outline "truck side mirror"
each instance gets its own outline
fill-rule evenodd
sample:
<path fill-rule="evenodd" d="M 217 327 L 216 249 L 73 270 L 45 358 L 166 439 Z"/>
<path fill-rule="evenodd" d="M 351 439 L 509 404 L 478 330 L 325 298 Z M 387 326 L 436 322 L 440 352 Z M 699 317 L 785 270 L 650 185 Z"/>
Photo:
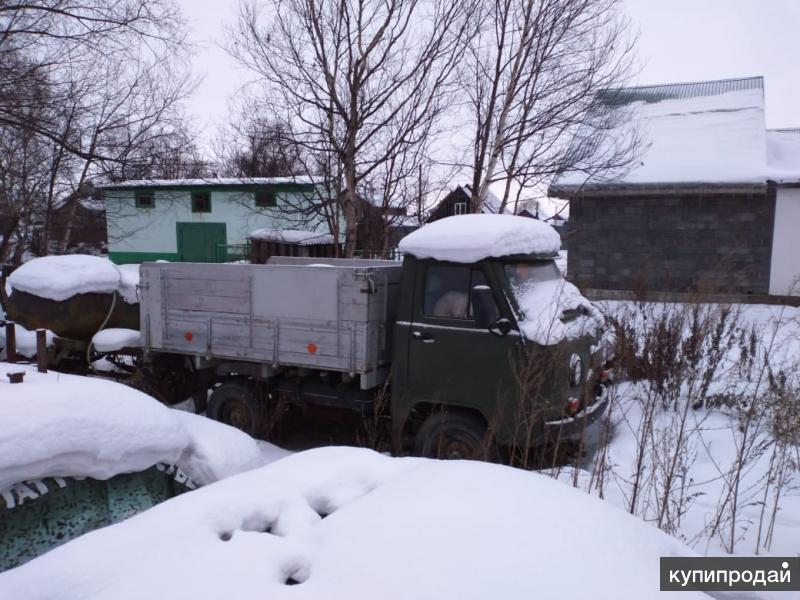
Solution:
<path fill-rule="evenodd" d="M 477 285 L 472 288 L 471 295 L 471 301 L 473 312 L 477 325 L 481 328 L 490 329 L 497 319 L 498 313 L 496 305 L 490 287 L 486 285 Z"/>

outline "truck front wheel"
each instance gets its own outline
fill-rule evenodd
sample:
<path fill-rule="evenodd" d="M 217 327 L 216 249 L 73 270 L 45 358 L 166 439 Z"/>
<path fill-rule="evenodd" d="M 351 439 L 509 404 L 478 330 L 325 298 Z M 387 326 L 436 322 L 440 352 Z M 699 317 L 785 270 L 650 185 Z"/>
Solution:
<path fill-rule="evenodd" d="M 486 424 L 476 416 L 464 414 L 455 414 L 437 413 L 429 416 L 421 426 L 415 438 L 414 453 L 418 456 L 433 458 L 452 459 L 490 460 L 495 458 L 494 443 L 488 434 Z"/>
<path fill-rule="evenodd" d="M 237 381 L 224 383 L 213 391 L 209 399 L 207 415 L 213 419 L 237 428 L 254 437 L 259 433 L 263 417 L 263 406 L 256 396 L 254 386 L 245 382 Z"/>

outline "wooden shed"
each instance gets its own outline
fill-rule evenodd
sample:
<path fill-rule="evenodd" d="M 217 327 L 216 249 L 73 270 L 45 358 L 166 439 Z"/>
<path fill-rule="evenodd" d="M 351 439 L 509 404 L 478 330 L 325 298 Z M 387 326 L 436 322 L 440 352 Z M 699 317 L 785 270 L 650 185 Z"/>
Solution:
<path fill-rule="evenodd" d="M 333 258 L 341 255 L 341 245 L 335 242 L 333 236 L 329 234 L 310 231 L 296 230 L 262 229 L 249 233 L 248 240 L 250 248 L 249 254 L 251 262 L 257 264 L 265 264 L 270 257 L 275 256 L 306 257 Z"/>

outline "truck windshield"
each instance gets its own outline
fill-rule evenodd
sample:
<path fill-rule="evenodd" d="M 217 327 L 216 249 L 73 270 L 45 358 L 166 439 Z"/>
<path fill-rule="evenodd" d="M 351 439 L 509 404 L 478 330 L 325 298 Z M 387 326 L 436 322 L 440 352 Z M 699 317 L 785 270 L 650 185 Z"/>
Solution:
<path fill-rule="evenodd" d="M 561 274 L 554 261 L 538 261 L 540 262 L 509 263 L 505 265 L 505 273 L 515 292 L 521 288 L 527 289 L 541 282 L 552 281 L 561 279 Z"/>

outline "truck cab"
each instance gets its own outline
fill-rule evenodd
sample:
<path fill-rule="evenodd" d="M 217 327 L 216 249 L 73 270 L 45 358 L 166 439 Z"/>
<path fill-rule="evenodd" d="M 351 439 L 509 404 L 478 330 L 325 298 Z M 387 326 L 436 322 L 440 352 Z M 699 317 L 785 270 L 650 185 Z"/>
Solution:
<path fill-rule="evenodd" d="M 405 239 L 401 247 L 405 254 L 401 279 L 402 291 L 395 328 L 391 411 L 395 451 L 410 451 L 418 455 L 457 458 L 481 458 L 491 455 L 497 446 L 527 448 L 544 441 L 580 436 L 586 426 L 599 417 L 604 408 L 607 353 L 602 345 L 603 319 L 598 310 L 565 281 L 555 263 L 560 241 L 548 225 L 527 219 L 497 215 L 469 215 L 449 218 L 429 225 Z M 477 246 L 485 246 L 488 250 L 475 252 Z"/>

